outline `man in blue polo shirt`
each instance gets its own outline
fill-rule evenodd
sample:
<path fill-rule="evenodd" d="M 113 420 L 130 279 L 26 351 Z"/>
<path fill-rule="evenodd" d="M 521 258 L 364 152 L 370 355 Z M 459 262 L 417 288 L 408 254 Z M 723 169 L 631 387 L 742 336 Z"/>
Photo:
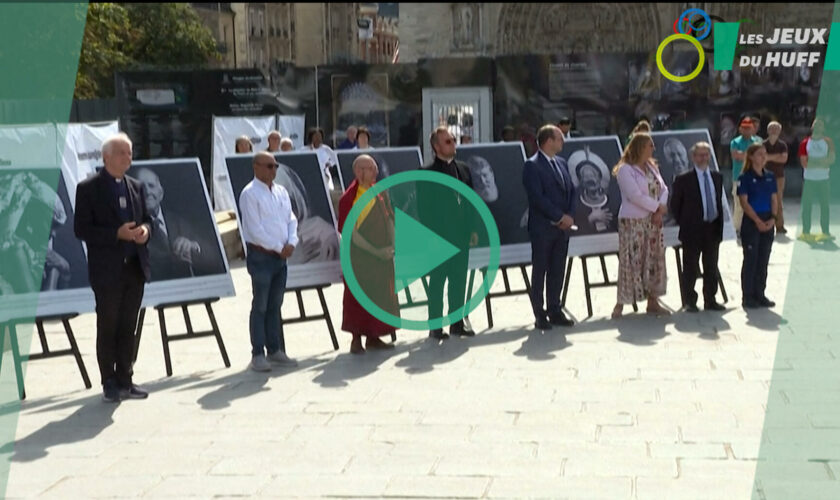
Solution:
<path fill-rule="evenodd" d="M 756 129 L 754 120 L 747 116 L 741 120 L 739 127 L 740 135 L 734 138 L 730 143 L 730 148 L 732 160 L 732 166 L 733 172 L 732 176 L 733 182 L 732 190 L 733 200 L 733 215 L 732 219 L 735 230 L 740 234 L 743 212 L 740 205 L 737 201 L 738 178 L 741 174 L 746 151 L 749 146 L 754 143 L 762 143 L 762 139 L 755 135 Z"/>

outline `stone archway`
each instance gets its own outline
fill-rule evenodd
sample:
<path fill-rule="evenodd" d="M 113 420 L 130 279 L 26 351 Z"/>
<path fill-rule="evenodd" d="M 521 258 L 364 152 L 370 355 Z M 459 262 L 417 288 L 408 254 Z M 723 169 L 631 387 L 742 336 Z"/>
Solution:
<path fill-rule="evenodd" d="M 656 47 L 661 40 L 663 29 L 663 9 L 659 6 L 651 4 L 582 4 L 564 3 L 548 4 L 523 3 L 519 4 L 505 4 L 500 10 L 497 34 L 497 55 L 553 53 L 612 52 L 644 52 Z"/>

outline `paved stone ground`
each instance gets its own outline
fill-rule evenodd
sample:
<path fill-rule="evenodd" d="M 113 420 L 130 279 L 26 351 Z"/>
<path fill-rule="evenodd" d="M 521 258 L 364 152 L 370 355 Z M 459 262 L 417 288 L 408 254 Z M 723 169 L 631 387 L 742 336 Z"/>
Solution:
<path fill-rule="evenodd" d="M 471 339 L 451 339 L 438 345 L 427 340 L 425 332 L 400 331 L 395 352 L 349 355 L 349 335 L 339 331 L 340 351 L 333 352 L 324 323 L 291 325 L 285 330 L 288 353 L 300 360 L 300 367 L 257 374 L 246 370 L 249 359 L 248 322 L 250 286 L 242 261 L 231 264 L 238 296 L 218 303 L 216 310 L 233 367 L 225 369 L 212 338 L 172 344 L 174 377 L 166 378 L 156 318 L 148 318 L 134 378 L 153 392 L 149 400 L 104 404 L 97 389 L 84 390 L 72 358 L 37 361 L 28 366 L 26 399 L 19 420 L 7 494 L 12 497 L 87 498 L 133 496 L 162 497 L 284 497 L 639 498 L 680 498 L 747 499 L 751 494 L 793 243 L 781 236 L 773 247 L 768 294 L 779 303 L 775 310 L 746 314 L 740 307 L 740 248 L 732 240 L 721 247 L 721 269 L 730 298 L 726 313 L 677 314 L 667 320 L 632 314 L 618 322 L 607 319 L 615 300 L 615 288 L 594 291 L 595 316 L 566 331 L 533 332 L 529 303 L 525 295 L 493 301 L 496 327 Z M 90 375 L 97 382 L 93 314 L 73 321 Z M 580 267 L 576 264 L 568 307 L 579 320 L 586 314 Z M 673 254 L 669 249 L 669 307 L 680 306 Z M 329 287 L 327 299 L 339 328 L 342 285 Z M 470 315 L 474 328 L 484 330 L 487 322 L 482 308 Z M 796 221 L 797 205 L 788 203 L 788 221 Z M 308 297 L 306 305 L 317 311 L 315 295 Z M 294 300 L 284 306 L 291 315 Z"/>

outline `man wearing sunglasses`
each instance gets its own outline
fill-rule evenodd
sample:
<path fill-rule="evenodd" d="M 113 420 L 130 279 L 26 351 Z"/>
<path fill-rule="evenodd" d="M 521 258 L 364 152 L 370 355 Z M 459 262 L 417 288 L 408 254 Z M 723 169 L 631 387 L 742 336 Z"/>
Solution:
<path fill-rule="evenodd" d="M 473 232 L 472 208 L 463 206 L 467 202 L 450 190 L 428 183 L 422 183 L 422 191 L 418 191 L 418 207 L 421 218 L 421 222 L 461 250 L 458 254 L 439 266 L 430 274 L 428 295 L 429 309 L 429 319 L 443 318 L 443 287 L 447 281 L 449 314 L 463 307 L 465 303 L 469 248 L 477 243 L 477 234 Z M 430 135 L 430 143 L 435 156 L 434 161 L 423 169 L 439 172 L 454 177 L 472 188 L 473 184 L 469 168 L 462 162 L 455 160 L 456 146 L 455 138 L 446 127 L 439 127 Z M 463 318 L 450 325 L 450 335 L 475 336 L 475 332 L 465 325 L 466 314 Z M 441 327 L 430 331 L 429 336 L 439 341 L 449 337 Z"/>
<path fill-rule="evenodd" d="M 253 159 L 254 179 L 246 185 L 240 195 L 239 203 L 241 222 L 240 230 L 247 247 L 247 270 L 251 277 L 253 297 L 249 325 L 252 348 L 251 370 L 263 372 L 272 370 L 269 361 L 280 365 L 293 366 L 297 363 L 288 357 L 281 348 L 280 335 L 280 309 L 285 291 L 287 276 L 287 262 L 298 243 L 297 222 L 288 192 L 283 186 L 274 183 L 278 165 L 270 153 L 258 152 Z"/>

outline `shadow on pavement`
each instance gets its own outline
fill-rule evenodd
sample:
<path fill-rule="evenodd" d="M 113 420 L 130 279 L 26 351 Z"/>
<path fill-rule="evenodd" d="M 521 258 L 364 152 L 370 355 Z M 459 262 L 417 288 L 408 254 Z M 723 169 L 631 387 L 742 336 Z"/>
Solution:
<path fill-rule="evenodd" d="M 49 448 L 61 445 L 71 444 L 94 439 L 106 428 L 113 423 L 113 415 L 118 405 L 114 403 L 105 404 L 101 400 L 101 394 L 74 402 L 83 405 L 72 414 L 62 420 L 50 423 L 26 437 L 15 442 L 6 443 L 0 450 L 0 454 L 5 455 L 11 454 L 10 461 L 27 462 L 39 459 L 48 455 Z"/>
<path fill-rule="evenodd" d="M 782 323 L 782 317 L 777 313 L 771 309 L 760 308 L 762 309 L 746 309 L 747 325 L 749 325 L 767 331 L 777 331 Z"/>

